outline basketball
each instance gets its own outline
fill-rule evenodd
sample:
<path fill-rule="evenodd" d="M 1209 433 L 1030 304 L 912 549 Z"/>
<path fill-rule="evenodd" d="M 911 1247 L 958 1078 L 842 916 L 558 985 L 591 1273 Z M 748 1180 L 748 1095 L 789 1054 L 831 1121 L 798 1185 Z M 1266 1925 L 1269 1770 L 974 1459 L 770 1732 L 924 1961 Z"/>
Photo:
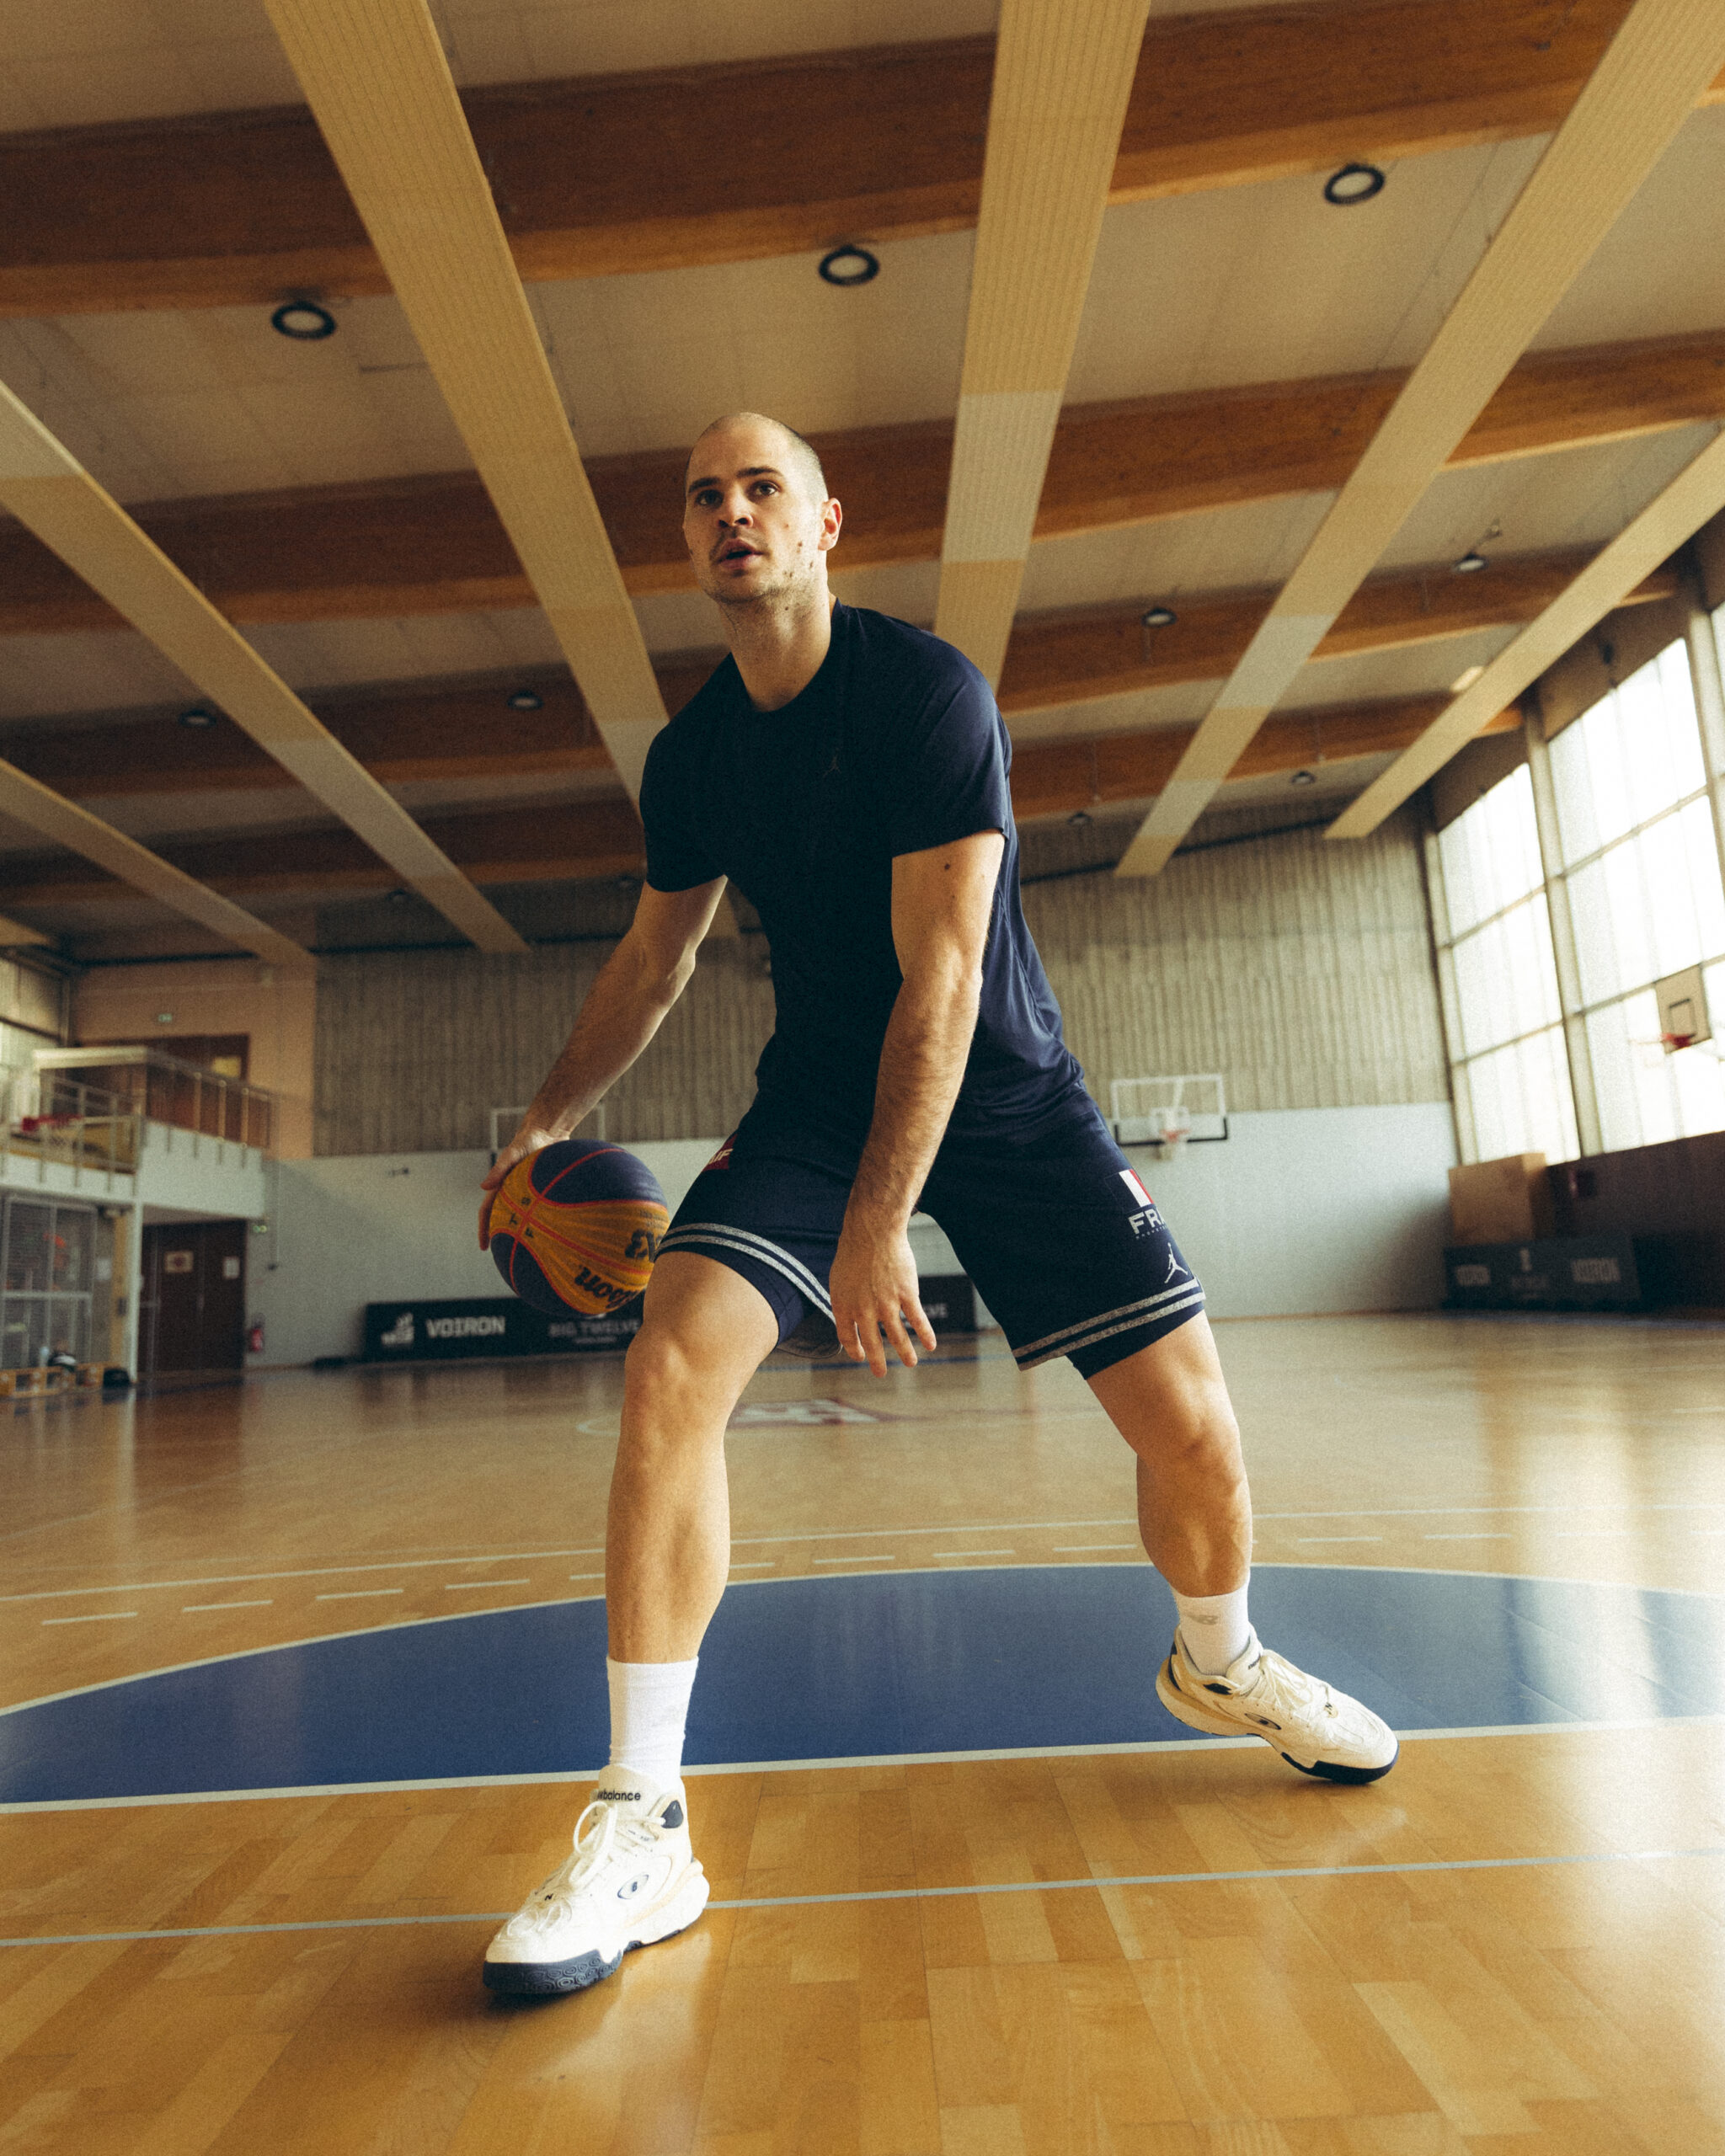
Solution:
<path fill-rule="evenodd" d="M 490 1249 L 499 1273 L 513 1291 L 532 1307 L 555 1315 L 571 1310 L 590 1315 L 614 1311 L 644 1290 L 670 1215 L 661 1187 L 648 1167 L 622 1148 L 599 1141 L 569 1139 L 547 1145 L 516 1164 L 497 1192 L 489 1218 Z"/>

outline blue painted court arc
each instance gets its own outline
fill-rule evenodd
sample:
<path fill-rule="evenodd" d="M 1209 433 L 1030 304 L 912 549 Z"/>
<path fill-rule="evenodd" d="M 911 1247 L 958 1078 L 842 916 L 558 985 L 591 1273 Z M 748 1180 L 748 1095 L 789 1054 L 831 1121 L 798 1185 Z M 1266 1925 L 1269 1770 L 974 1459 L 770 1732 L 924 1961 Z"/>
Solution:
<path fill-rule="evenodd" d="M 119 1681 L 0 1714 L 0 1801 L 11 1803 L 585 1772 L 604 1756 L 604 1604 L 588 1598 L 428 1620 L 252 1652 Z M 692 1766 L 1191 1741 L 1155 1700 L 1152 1678 L 1172 1630 L 1172 1604 L 1161 1578 L 1144 1565 L 927 1572 L 741 1584 L 730 1589 L 703 1648 L 686 1756 Z M 1585 1582 L 1413 1571 L 1263 1566 L 1254 1575 L 1254 1613 L 1268 1641 L 1370 1704 L 1402 1732 L 1725 1714 L 1725 1598 Z"/>

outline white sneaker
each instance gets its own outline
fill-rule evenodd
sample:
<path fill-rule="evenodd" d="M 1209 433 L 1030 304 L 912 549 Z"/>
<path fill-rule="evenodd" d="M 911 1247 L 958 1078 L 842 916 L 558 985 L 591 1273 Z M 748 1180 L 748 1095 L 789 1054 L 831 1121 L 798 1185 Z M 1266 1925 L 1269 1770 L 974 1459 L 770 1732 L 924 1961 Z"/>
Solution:
<path fill-rule="evenodd" d="M 558 1994 L 582 1989 L 616 1972 L 626 1951 L 680 1933 L 700 1917 L 710 1890 L 701 1864 L 692 1858 L 685 1795 L 680 1781 L 661 1790 L 614 1769 L 606 1774 L 576 1824 L 572 1854 L 529 1898 L 490 1942 L 483 1968 L 486 1988 L 515 1994 Z"/>
<path fill-rule="evenodd" d="M 1172 1648 L 1156 1679 L 1156 1694 L 1167 1711 L 1188 1726 L 1211 1734 L 1258 1736 L 1300 1771 L 1342 1783 L 1370 1783 L 1388 1772 L 1398 1756 L 1398 1741 L 1386 1723 L 1363 1704 L 1262 1647 L 1254 1631 L 1244 1652 L 1220 1677 L 1199 1672 L 1177 1630 Z"/>

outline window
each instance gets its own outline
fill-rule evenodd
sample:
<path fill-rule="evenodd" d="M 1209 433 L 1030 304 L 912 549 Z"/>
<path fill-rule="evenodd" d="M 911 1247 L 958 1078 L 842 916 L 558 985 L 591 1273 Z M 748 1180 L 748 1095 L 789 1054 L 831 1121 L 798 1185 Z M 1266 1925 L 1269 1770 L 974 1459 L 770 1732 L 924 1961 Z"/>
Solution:
<path fill-rule="evenodd" d="M 1562 862 L 1575 935 L 1579 992 L 1605 1150 L 1617 1150 L 1725 1128 L 1725 1075 L 1705 1047 L 1669 1057 L 1663 1051 L 1653 982 L 1684 967 L 1725 958 L 1725 894 L 1686 650 L 1676 642 L 1556 737 L 1550 750 Z M 1709 986 L 1711 1010 L 1725 1047 L 1725 981 L 1716 969 Z"/>
<path fill-rule="evenodd" d="M 1453 1083 L 1469 1110 L 1462 1123 L 1472 1129 L 1467 1157 L 1477 1159 L 1537 1150 L 1553 1161 L 1573 1158 L 1578 1150 L 1530 776 L 1525 765 L 1508 776 L 1440 834 L 1436 848 L 1451 935 L 1443 949 Z"/>
<path fill-rule="evenodd" d="M 1575 973 L 1573 1007 L 1591 1075 L 1602 1150 L 1619 1150 L 1725 1128 L 1725 889 L 1687 650 L 1676 641 L 1557 735 L 1548 749 L 1555 819 L 1542 859 L 1530 769 L 1514 771 L 1439 835 L 1433 852 L 1450 931 L 1439 947 L 1445 1019 L 1466 1157 L 1478 1160 L 1528 1149 L 1566 1160 L 1579 1150 L 1546 893 L 1562 885 L 1573 930 Z M 1664 1052 L 1654 985 L 1661 977 L 1700 963 L 1717 1040 L 1672 1056 Z M 1713 622 L 1725 660 L 1725 607 Z"/>

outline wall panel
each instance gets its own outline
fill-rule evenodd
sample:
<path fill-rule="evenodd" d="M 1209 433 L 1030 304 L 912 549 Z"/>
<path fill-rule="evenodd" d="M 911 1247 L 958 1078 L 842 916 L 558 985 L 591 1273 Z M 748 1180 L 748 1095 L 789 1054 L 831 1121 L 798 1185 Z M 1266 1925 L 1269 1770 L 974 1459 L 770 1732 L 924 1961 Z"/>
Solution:
<path fill-rule="evenodd" d="M 1094 1091 L 1105 1104 L 1110 1079 L 1160 1071 L 1221 1070 L 1232 1107 L 1245 1112 L 1444 1102 L 1448 1096 L 1415 810 L 1409 808 L 1365 842 L 1326 845 L 1318 828 L 1259 836 L 1286 814 L 1236 811 L 1199 827 L 1204 848 L 1178 857 L 1158 879 L 1125 882 L 1106 873 L 1131 826 L 1034 829 L 1026 834 L 1026 910 Z M 320 968 L 316 1051 L 317 1152 L 323 1155 L 467 1150 L 487 1143 L 489 1109 L 530 1099 L 610 946 L 589 942 L 497 958 L 465 951 L 357 954 L 326 958 Z M 628 1141 L 713 1135 L 731 1129 L 751 1097 L 753 1065 L 772 1023 L 772 990 L 758 936 L 708 943 L 687 994 L 608 1102 L 607 1134 Z"/>

